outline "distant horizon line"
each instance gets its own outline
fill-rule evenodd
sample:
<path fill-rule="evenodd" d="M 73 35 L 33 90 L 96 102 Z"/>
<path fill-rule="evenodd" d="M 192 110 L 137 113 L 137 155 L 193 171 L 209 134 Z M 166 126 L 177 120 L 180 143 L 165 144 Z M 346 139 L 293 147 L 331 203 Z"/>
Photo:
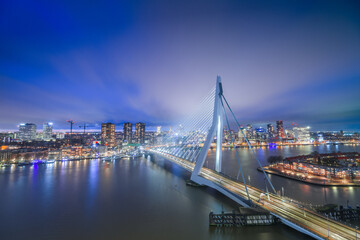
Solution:
<path fill-rule="evenodd" d="M 360 132 L 360 130 L 343 130 L 345 129 L 337 130 L 315 130 L 311 131 L 311 129 L 310 128 L 310 132 L 340 132 L 341 131 L 349 133 L 355 133 Z M 101 128 L 90 128 L 85 130 L 86 133 L 93 132 L 91 133 L 97 132 L 101 132 Z M 57 129 L 53 128 L 53 132 L 68 133 L 70 133 L 70 129 Z M 0 133 L 13 132 L 17 132 L 20 130 L 18 129 L 0 129 Z M 73 128 L 72 133 L 82 133 L 85 131 L 82 129 L 74 129 Z M 169 131 L 171 126 L 160 126 L 163 128 L 162 131 Z M 151 126 L 150 129 L 146 129 L 146 131 L 154 131 L 158 130 L 155 128 L 158 126 Z M 123 127 L 119 129 L 115 129 L 115 132 L 123 131 Z M 37 129 L 36 132 L 41 132 L 44 130 L 42 129 Z"/>

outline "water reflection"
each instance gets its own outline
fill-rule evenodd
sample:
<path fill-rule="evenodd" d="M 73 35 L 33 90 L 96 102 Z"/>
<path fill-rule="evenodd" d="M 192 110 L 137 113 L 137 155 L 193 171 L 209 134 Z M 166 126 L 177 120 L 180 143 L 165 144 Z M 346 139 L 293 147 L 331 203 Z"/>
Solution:
<path fill-rule="evenodd" d="M 109 163 L 105 163 L 98 159 L 72 162 L 65 161 L 47 165 L 20 167 L 14 166 L 0 170 L 0 239 L 160 239 L 236 239 L 240 237 L 246 239 L 256 239 L 265 238 L 281 240 L 286 239 L 307 239 L 304 236 L 283 226 L 228 229 L 208 228 L 208 215 L 211 210 L 219 212 L 223 209 L 228 212 L 237 207 L 234 203 L 217 192 L 209 188 L 195 188 L 186 186 L 185 179 L 189 179 L 189 173 L 177 166 L 161 159 L 146 159 L 124 159 Z M 255 185 L 263 184 L 263 176 L 253 167 L 257 164 L 248 149 L 239 150 L 240 158 L 246 158 L 243 162 L 244 168 L 249 169 L 246 173 L 247 178 Z M 237 164 L 233 150 L 224 150 L 225 171 L 230 174 L 237 174 Z M 284 186 L 286 195 L 296 194 L 292 182 L 281 180 L 276 186 Z M 259 148 L 260 154 L 265 157 L 271 154 L 276 154 L 273 149 Z M 302 191 L 323 196 L 322 187 L 319 192 L 314 192 L 312 186 L 307 186 Z M 271 175 L 272 180 L 276 183 L 276 177 Z M 347 191 L 349 195 L 357 189 Z M 210 158 L 215 151 L 210 151 Z M 213 164 L 211 157 L 208 164 Z"/>
<path fill-rule="evenodd" d="M 353 187 L 352 191 L 347 191 L 346 187 L 333 188 L 329 187 L 327 191 L 328 191 L 327 201 L 325 199 L 322 186 L 305 184 L 301 182 L 292 180 L 282 177 L 273 175 L 269 175 L 274 186 L 278 190 L 284 187 L 287 196 L 298 200 L 304 202 L 315 204 L 323 204 L 327 202 L 342 204 L 343 204 L 343 199 L 348 199 L 353 204 L 359 204 L 360 200 L 360 187 Z M 315 151 L 322 153 L 338 151 L 348 152 L 353 151 L 360 152 L 360 145 L 346 145 L 306 145 L 304 146 L 280 146 L 277 148 L 270 147 L 266 148 L 253 148 L 256 154 L 262 164 L 266 165 L 269 156 L 279 156 L 286 157 L 309 154 Z M 251 176 L 251 185 L 259 188 L 260 189 L 265 189 L 264 178 L 261 172 L 257 170 L 258 165 L 250 150 L 247 148 L 238 148 L 239 157 L 246 176 Z M 231 149 L 227 150 L 223 150 L 223 172 L 231 177 L 236 178 L 238 174 L 239 168 L 236 161 L 234 150 Z M 214 169 L 215 155 L 215 151 L 210 151 L 205 166 Z"/>

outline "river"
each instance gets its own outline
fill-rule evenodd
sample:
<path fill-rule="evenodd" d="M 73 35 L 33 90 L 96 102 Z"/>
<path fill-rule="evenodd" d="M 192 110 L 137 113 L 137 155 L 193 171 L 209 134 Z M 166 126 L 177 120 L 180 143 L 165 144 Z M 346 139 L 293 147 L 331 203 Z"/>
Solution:
<path fill-rule="evenodd" d="M 307 237 L 281 224 L 273 226 L 230 228 L 218 228 L 208 227 L 209 212 L 231 211 L 239 206 L 214 190 L 207 188 L 198 188 L 186 186 L 185 181 L 191 175 L 178 166 L 158 157 L 153 160 L 142 158 L 130 160 L 123 159 L 108 163 L 97 159 L 80 161 L 58 162 L 53 164 L 18 167 L 0 168 L 0 240 L 33 239 L 163 239 L 274 239 L 278 240 L 293 239 L 308 239 Z"/>
<path fill-rule="evenodd" d="M 284 192 L 285 196 L 292 198 L 305 203 L 318 204 L 334 203 L 340 205 L 346 206 L 348 200 L 350 206 L 354 207 L 360 204 L 360 187 L 325 187 L 308 184 L 274 175 L 269 175 L 272 183 L 277 191 Z M 322 153 L 328 153 L 341 151 L 344 152 L 360 152 L 360 145 L 348 144 L 350 145 L 314 145 L 292 146 L 270 147 L 262 147 L 254 148 L 255 154 L 263 165 L 267 165 L 268 164 L 267 160 L 269 156 L 279 156 L 286 157 L 309 154 L 315 151 Z M 237 148 L 243 169 L 246 181 L 251 185 L 261 189 L 265 189 L 265 182 L 263 174 L 257 170 L 258 166 L 259 166 L 250 149 L 248 148 Z M 239 168 L 236 159 L 235 153 L 233 149 L 223 149 L 223 157 L 222 172 L 225 174 L 235 178 L 237 177 Z M 205 166 L 214 169 L 215 163 L 215 150 L 211 150 L 205 163 Z M 268 188 L 270 192 L 270 188 L 268 184 Z"/>

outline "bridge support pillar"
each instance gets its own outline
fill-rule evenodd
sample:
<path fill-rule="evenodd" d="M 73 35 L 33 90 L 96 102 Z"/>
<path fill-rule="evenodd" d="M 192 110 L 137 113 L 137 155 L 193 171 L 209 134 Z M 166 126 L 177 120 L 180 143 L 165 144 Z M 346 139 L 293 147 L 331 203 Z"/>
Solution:
<path fill-rule="evenodd" d="M 215 114 L 217 122 L 216 123 L 216 159 L 215 170 L 220 173 L 222 169 L 222 146 L 224 127 L 223 128 L 224 123 L 223 119 L 224 119 L 221 103 L 220 98 L 222 93 L 221 80 L 221 79 L 218 75 L 217 82 L 217 89 L 216 93 L 217 95 L 215 99 Z"/>

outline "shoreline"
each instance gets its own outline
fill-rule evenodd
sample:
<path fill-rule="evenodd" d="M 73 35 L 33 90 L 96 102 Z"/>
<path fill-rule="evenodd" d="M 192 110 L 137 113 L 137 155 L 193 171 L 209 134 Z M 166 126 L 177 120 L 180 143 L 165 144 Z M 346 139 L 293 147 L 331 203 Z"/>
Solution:
<path fill-rule="evenodd" d="M 271 174 L 282 177 L 308 184 L 327 187 L 335 186 L 342 187 L 360 187 L 360 180 L 359 183 L 345 183 L 327 182 L 323 183 L 315 181 L 312 181 L 312 180 L 308 178 L 306 179 L 302 179 L 284 174 L 274 170 L 270 169 L 269 168 L 268 166 L 264 166 L 264 171 L 269 174 Z M 260 167 L 257 168 L 258 171 L 262 171 Z"/>
<path fill-rule="evenodd" d="M 312 146 L 331 145 L 357 145 L 355 146 L 360 145 L 360 142 L 342 142 L 334 143 L 331 142 L 327 143 L 275 143 L 255 144 L 251 144 L 251 147 L 257 147 L 255 148 L 266 147 L 271 147 L 278 148 L 276 147 L 297 146 L 295 147 L 302 146 Z M 239 145 L 235 145 L 235 148 L 248 148 L 250 147 L 246 144 L 237 144 Z M 233 146 L 232 145 L 228 145 L 224 144 L 221 146 L 224 148 L 233 148 Z M 214 146 L 209 147 L 212 149 L 216 147 Z"/>

